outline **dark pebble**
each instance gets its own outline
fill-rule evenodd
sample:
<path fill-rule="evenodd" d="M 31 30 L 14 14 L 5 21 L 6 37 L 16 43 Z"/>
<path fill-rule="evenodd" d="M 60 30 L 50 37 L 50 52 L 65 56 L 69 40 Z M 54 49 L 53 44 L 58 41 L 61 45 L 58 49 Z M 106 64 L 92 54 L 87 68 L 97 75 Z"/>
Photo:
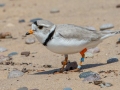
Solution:
<path fill-rule="evenodd" d="M 115 8 L 120 8 L 120 4 L 119 4 L 115 6 L 117 7 Z"/>
<path fill-rule="evenodd" d="M 51 65 L 43 65 L 43 67 L 47 68 L 51 68 L 53 66 Z"/>
<path fill-rule="evenodd" d="M 21 52 L 21 55 L 29 56 L 30 55 L 30 51 L 24 51 L 26 52 Z"/>
<path fill-rule="evenodd" d="M 22 71 L 24 73 L 25 73 L 29 71 L 25 68 L 23 68 Z"/>
<path fill-rule="evenodd" d="M 42 20 L 42 18 L 34 18 L 36 19 L 32 19 L 29 21 L 33 23 L 38 20 Z"/>
<path fill-rule="evenodd" d="M 25 21 L 26 20 L 23 19 L 19 20 L 19 23 L 24 23 Z"/>
<path fill-rule="evenodd" d="M 77 68 L 77 66 L 78 66 L 76 61 L 72 62 L 67 63 L 65 70 L 66 71 L 72 70 Z"/>
<path fill-rule="evenodd" d="M 26 87 L 22 87 L 18 89 L 16 90 L 28 90 L 28 88 Z"/>
<path fill-rule="evenodd" d="M 108 65 L 110 63 L 118 62 L 118 59 L 116 58 L 112 58 L 108 60 L 107 61 Z"/>
<path fill-rule="evenodd" d="M 6 5 L 1 3 L 0 6 L 0 7 L 4 7 Z"/>

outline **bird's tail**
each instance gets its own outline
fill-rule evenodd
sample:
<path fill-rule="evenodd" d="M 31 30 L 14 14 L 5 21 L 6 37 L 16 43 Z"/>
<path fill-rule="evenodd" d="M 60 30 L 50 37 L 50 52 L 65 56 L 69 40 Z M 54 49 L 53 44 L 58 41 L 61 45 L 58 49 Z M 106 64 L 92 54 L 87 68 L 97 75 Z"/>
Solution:
<path fill-rule="evenodd" d="M 107 38 L 111 36 L 113 36 L 117 34 L 120 34 L 120 30 L 114 31 L 108 30 L 104 30 L 106 31 L 101 31 L 102 35 L 101 39 L 103 39 Z"/>

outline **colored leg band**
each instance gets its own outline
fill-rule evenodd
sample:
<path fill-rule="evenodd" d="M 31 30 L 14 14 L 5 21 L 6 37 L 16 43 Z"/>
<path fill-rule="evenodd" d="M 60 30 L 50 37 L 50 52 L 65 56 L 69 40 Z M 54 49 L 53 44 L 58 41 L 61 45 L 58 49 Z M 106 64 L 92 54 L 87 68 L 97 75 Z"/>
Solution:
<path fill-rule="evenodd" d="M 81 58 L 81 62 L 84 62 L 84 58 Z"/>
<path fill-rule="evenodd" d="M 77 68 L 80 69 L 81 67 L 79 64 Z"/>

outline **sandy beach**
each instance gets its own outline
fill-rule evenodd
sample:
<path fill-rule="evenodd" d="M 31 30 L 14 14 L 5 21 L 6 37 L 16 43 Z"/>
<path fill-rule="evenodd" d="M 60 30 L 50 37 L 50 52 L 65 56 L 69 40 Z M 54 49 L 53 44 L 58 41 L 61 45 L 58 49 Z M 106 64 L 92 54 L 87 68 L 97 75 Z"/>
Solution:
<path fill-rule="evenodd" d="M 114 26 L 115 27 L 110 30 L 120 30 L 120 22 L 119 24 L 120 16 L 120 8 L 116 8 L 117 5 L 120 4 L 120 0 L 65 0 L 0 0 L 0 4 L 5 4 L 5 6 L 1 7 L 0 8 L 0 33 L 9 32 L 10 32 L 13 38 L 7 39 L 0 39 L 0 47 L 4 47 L 8 50 L 4 52 L 0 52 L 0 55 L 8 56 L 11 52 L 17 52 L 17 55 L 12 56 L 12 62 L 16 63 L 13 65 L 8 65 L 0 64 L 0 90 L 16 90 L 22 87 L 26 87 L 30 90 L 34 89 L 45 90 L 62 90 L 67 87 L 69 87 L 73 90 L 119 90 L 120 86 L 120 82 L 119 84 L 120 78 L 120 63 L 119 61 L 114 63 L 106 64 L 108 59 L 112 58 L 116 58 L 120 61 L 120 44 L 116 44 L 116 43 L 120 37 L 120 34 L 114 36 L 106 39 L 101 43 L 97 46 L 100 50 L 100 52 L 98 53 L 94 53 L 94 57 L 92 58 L 85 58 L 85 62 L 83 64 L 84 68 L 82 69 L 84 73 L 85 72 L 90 71 L 97 73 L 100 71 L 116 70 L 118 75 L 114 75 L 114 73 L 105 74 L 103 75 L 107 78 L 103 78 L 101 75 L 102 79 L 100 80 L 110 83 L 114 86 L 101 88 L 100 86 L 83 82 L 83 79 L 79 78 L 79 76 L 82 72 L 69 72 L 66 74 L 57 74 L 55 75 L 51 73 L 52 74 L 48 73 L 53 71 L 53 70 L 61 68 L 61 61 L 64 60 L 64 56 L 52 52 L 47 49 L 32 35 L 25 37 L 24 36 L 27 31 L 31 29 L 31 24 L 30 20 L 36 18 L 40 18 L 51 21 L 55 24 L 72 24 L 85 27 L 88 26 L 94 27 L 96 30 L 100 30 L 100 26 L 104 24 L 113 24 Z M 28 73 L 24 73 L 24 75 L 16 78 L 8 78 L 9 72 L 10 72 L 15 69 L 21 70 L 24 68 L 32 70 Z M 73 54 L 69 55 L 69 59 L 71 62 L 75 60 L 78 64 L 81 57 L 79 53 L 75 54 Z M 35 39 L 35 43 L 31 44 L 25 44 L 25 40 L 28 38 L 33 38 Z M 25 51 L 30 51 L 30 55 L 26 57 L 27 56 L 20 55 L 22 54 L 20 53 Z M 53 13 L 50 12 L 54 9 L 59 10 L 59 12 Z M 42 66 L 45 65 L 51 65 L 51 68 L 46 68 Z M 24 22 L 19 23 L 19 20 L 22 20 L 23 18 Z M 28 65 L 27 65 L 23 63 L 28 63 Z"/>

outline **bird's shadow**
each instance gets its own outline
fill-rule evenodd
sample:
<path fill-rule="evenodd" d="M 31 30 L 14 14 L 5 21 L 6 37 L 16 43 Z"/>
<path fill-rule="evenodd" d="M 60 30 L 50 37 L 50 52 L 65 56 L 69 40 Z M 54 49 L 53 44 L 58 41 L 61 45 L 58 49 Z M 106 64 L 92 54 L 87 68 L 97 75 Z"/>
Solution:
<path fill-rule="evenodd" d="M 106 65 L 109 63 L 100 63 L 98 64 L 90 64 L 82 65 L 82 68 L 80 69 L 86 69 L 96 67 Z M 47 74 L 52 74 L 56 71 L 59 71 L 61 69 L 59 68 L 60 69 L 55 69 L 47 71 L 40 72 L 36 73 L 34 73 L 34 75 L 38 75 Z M 112 63 L 114 63 L 113 61 Z"/>

